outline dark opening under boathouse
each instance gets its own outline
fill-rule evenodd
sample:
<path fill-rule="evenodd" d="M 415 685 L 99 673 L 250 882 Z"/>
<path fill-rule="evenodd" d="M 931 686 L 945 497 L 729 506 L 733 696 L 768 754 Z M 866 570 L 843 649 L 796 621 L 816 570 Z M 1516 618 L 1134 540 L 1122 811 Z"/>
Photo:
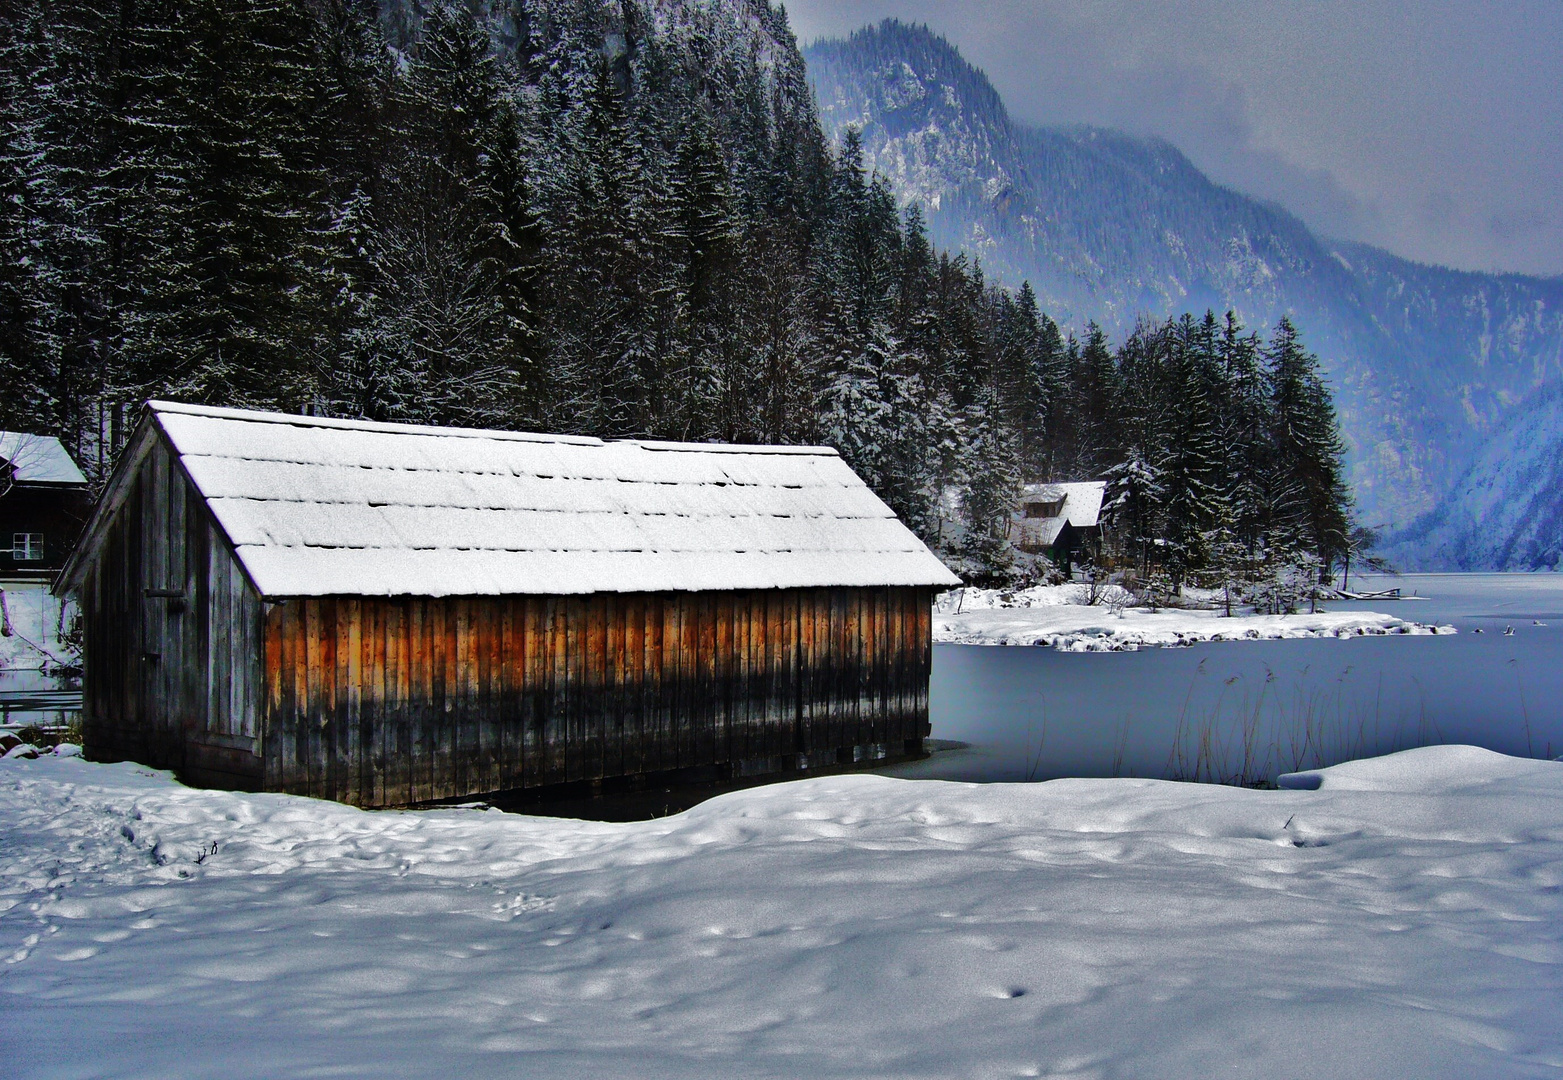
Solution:
<path fill-rule="evenodd" d="M 56 588 L 78 595 L 84 621 L 84 719 L 87 756 L 175 769 L 190 783 L 306 794 L 366 806 L 389 806 L 707 767 L 743 777 L 921 754 L 927 730 L 932 593 L 958 581 L 830 449 L 638 442 L 334 420 L 153 402 L 149 405 Z"/>

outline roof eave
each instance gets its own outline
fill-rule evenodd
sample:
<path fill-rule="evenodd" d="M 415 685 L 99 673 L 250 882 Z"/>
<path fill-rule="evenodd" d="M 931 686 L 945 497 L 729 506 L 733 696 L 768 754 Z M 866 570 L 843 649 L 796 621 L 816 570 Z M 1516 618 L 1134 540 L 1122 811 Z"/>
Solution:
<path fill-rule="evenodd" d="M 105 531 L 128 497 L 130 485 L 136 472 L 157 441 L 162 440 L 181 477 L 197 491 L 179 454 L 161 423 L 156 402 L 147 402 L 127 445 L 89 519 L 73 552 L 54 580 L 51 591 L 55 596 L 65 596 L 79 588 L 87 567 L 95 558 Z M 243 560 L 238 556 L 231 538 L 208 509 L 207 518 L 226 546 L 234 562 L 258 596 L 265 597 Z"/>
<path fill-rule="evenodd" d="M 91 486 L 85 479 L 80 481 L 70 480 L 57 480 L 17 479 L 12 481 L 12 489 L 23 488 L 67 489 L 86 490 Z"/>
<path fill-rule="evenodd" d="M 79 589 L 86 566 L 91 562 L 101 544 L 104 527 L 115 516 L 127 497 L 130 480 L 160 433 L 155 428 L 150 410 L 145 409 L 130 437 L 73 551 L 55 579 L 51 592 L 57 596 L 65 596 Z"/>

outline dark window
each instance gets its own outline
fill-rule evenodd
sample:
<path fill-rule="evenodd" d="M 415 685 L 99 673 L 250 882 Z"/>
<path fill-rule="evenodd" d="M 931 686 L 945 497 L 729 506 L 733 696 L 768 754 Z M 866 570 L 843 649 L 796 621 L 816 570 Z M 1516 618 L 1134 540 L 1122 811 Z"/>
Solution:
<path fill-rule="evenodd" d="M 14 561 L 40 561 L 44 559 L 43 533 L 13 533 L 11 554 Z"/>
<path fill-rule="evenodd" d="M 1052 502 L 1029 502 L 1025 504 L 1025 518 L 1050 518 L 1059 516 L 1063 507 L 1064 500 L 1060 499 Z"/>

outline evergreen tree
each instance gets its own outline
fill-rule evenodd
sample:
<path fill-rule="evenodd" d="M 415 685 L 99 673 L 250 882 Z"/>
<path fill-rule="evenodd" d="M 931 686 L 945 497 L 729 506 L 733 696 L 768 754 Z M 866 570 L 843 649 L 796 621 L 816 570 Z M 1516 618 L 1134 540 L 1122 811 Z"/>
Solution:
<path fill-rule="evenodd" d="M 960 496 L 965 538 L 961 550 L 963 575 L 979 583 L 998 584 L 1012 582 L 1020 568 L 1013 540 L 1013 518 L 1020 491 L 1018 440 L 1003 421 L 996 388 L 990 385 L 981 392 L 971 411 L 968 432 L 969 470 Z"/>
<path fill-rule="evenodd" d="M 860 343 L 846 337 L 850 349 L 835 362 L 821 401 L 820 430 L 826 442 L 835 448 L 869 485 L 882 493 L 890 484 L 893 477 L 896 409 L 884 390 L 892 383 L 895 343 L 883 323 L 871 327 Z"/>
<path fill-rule="evenodd" d="M 592 71 L 586 98 L 563 125 L 564 163 L 555 180 L 560 186 L 549 194 L 544 226 L 547 238 L 545 285 L 551 318 L 542 331 L 552 353 L 548 372 L 553 424 L 566 429 L 624 436 L 648 429 L 662 435 L 686 437 L 701 396 L 691 373 L 688 350 L 675 328 L 685 319 L 683 290 L 666 290 L 651 297 L 659 317 L 654 327 L 644 323 L 644 250 L 658 233 L 647 227 L 652 212 L 643 195 L 642 157 L 610 64 L 599 59 Z"/>
<path fill-rule="evenodd" d="M 188 203 L 172 226 L 174 248 L 187 259 L 192 306 L 165 313 L 177 327 L 175 340 L 191 352 L 179 358 L 186 370 L 181 392 L 198 400 L 296 408 L 310 391 L 300 362 L 314 336 L 308 299 L 320 292 L 309 279 L 321 263 L 310 242 L 310 211 L 320 191 L 320 178 L 312 172 L 308 101 L 315 72 L 312 50 L 314 27 L 310 12 L 284 0 L 215 0 L 176 9 L 171 23 L 187 47 L 179 73 L 185 98 L 161 106 L 173 109 L 182 135 L 172 150 L 188 183 Z"/>
<path fill-rule="evenodd" d="M 1044 327 L 1045 318 L 1040 312 L 1035 293 L 1026 281 L 1012 301 L 1007 294 L 1001 294 L 1000 364 L 1011 421 L 1018 433 L 1021 468 L 1027 478 L 1038 479 L 1049 474 L 1048 438 L 1055 396 L 1059 391 L 1059 336 L 1055 326 Z"/>
<path fill-rule="evenodd" d="M 1221 517 L 1219 482 L 1222 464 L 1219 430 L 1219 376 L 1214 354 L 1213 319 L 1198 326 L 1188 314 L 1162 335 L 1169 349 L 1167 379 L 1173 398 L 1164 414 L 1168 423 L 1161 477 L 1165 523 L 1166 561 L 1174 588 L 1180 588 L 1188 573 L 1204 568 L 1209 558 L 1210 535 Z"/>
<path fill-rule="evenodd" d="M 687 321 L 684 328 L 689 354 L 689 376 L 695 390 L 687 406 L 692 416 L 700 416 L 700 435 L 734 440 L 746 427 L 745 415 L 749 402 L 749 380 L 735 339 L 736 297 L 730 285 L 737 263 L 737 209 L 729 170 L 704 111 L 696 109 L 671 163 L 669 201 L 669 254 L 678 277 L 674 286 Z"/>
<path fill-rule="evenodd" d="M 1094 479 L 1116 460 L 1119 437 L 1118 408 L 1122 393 L 1118 371 L 1104 333 L 1096 323 L 1090 322 L 1084 343 L 1071 358 L 1075 439 L 1072 461 L 1067 465 L 1075 479 Z"/>
<path fill-rule="evenodd" d="M 1217 340 L 1218 357 L 1223 371 L 1225 405 L 1220 419 L 1227 464 L 1223 497 L 1229 509 L 1231 528 L 1240 544 L 1251 552 L 1259 542 L 1265 525 L 1265 478 L 1271 469 L 1268 436 L 1268 403 L 1257 334 L 1245 334 L 1234 313 L 1228 310 Z"/>
<path fill-rule="evenodd" d="M 0 275 L 0 386 L 0 425 L 57 433 L 92 477 L 109 465 L 100 439 L 106 356 L 106 323 L 94 270 L 104 251 L 101 146 L 106 111 L 104 61 L 114 27 L 112 7 L 96 0 L 61 0 L 57 3 L 22 2 L 12 6 L 0 32 Z"/>
<path fill-rule="evenodd" d="M 404 150 L 392 166 L 389 193 L 376 217 L 381 234 L 378 275 L 391 340 L 402 341 L 407 364 L 423 371 L 419 412 L 429 420 L 476 425 L 495 424 L 516 411 L 518 389 L 528 371 L 527 336 L 530 220 L 514 112 L 506 102 L 499 69 L 486 33 L 466 8 L 435 8 L 430 14 L 396 106 L 406 133 Z"/>
<path fill-rule="evenodd" d="M 0 383 L 6 390 L 0 397 L 0 427 L 13 430 L 58 420 L 53 384 L 59 359 L 45 325 L 60 299 L 50 287 L 50 263 L 59 258 L 47 243 L 47 211 L 36 194 L 50 165 L 43 144 L 38 104 L 30 89 L 44 77 L 52 49 L 43 15 L 35 5 L 0 27 L 0 32 L 0 137 L 0 321 Z"/>
<path fill-rule="evenodd" d="M 1350 542 L 1349 498 L 1346 491 L 1342 463 L 1344 449 L 1337 430 L 1331 396 L 1318 371 L 1318 358 L 1303 348 L 1291 320 L 1283 317 L 1270 341 L 1266 354 L 1272 431 L 1274 532 L 1282 542 L 1316 556 L 1326 573 L 1333 562 L 1344 557 Z"/>
<path fill-rule="evenodd" d="M 391 145 L 398 133 L 392 126 L 391 88 L 396 77 L 374 12 L 355 0 L 331 0 L 322 7 L 317 42 L 319 73 L 312 110 L 316 167 L 325 187 L 315 221 L 315 243 L 321 253 L 317 329 L 311 352 L 316 404 L 330 414 L 384 420 L 424 416 L 421 393 L 426 374 L 420 357 L 410 351 L 394 327 L 395 285 L 383 277 L 389 266 L 381 217 L 392 218 L 387 207 Z"/>
<path fill-rule="evenodd" d="M 1161 536 L 1160 522 L 1165 492 L 1158 469 L 1138 444 L 1130 444 L 1120 462 L 1108 470 L 1105 476 L 1106 486 L 1101 515 L 1114 544 L 1122 555 L 1144 575 L 1150 570 L 1151 548 Z"/>

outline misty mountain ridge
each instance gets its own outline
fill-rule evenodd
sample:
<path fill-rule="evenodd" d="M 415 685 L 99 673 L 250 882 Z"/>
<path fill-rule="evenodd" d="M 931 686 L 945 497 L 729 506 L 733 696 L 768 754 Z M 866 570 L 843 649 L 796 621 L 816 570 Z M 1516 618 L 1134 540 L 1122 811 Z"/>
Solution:
<path fill-rule="evenodd" d="M 1091 319 L 1121 339 L 1139 319 L 1228 307 L 1257 330 L 1291 314 L 1324 361 L 1335 387 L 1361 521 L 1395 527 L 1394 556 L 1408 568 L 1525 568 L 1556 563 L 1563 533 L 1493 538 L 1453 534 L 1519 524 L 1470 513 L 1471 470 L 1487 470 L 1481 490 L 1508 492 L 1534 509 L 1524 519 L 1563 522 L 1563 514 L 1537 514 L 1534 502 L 1547 496 L 1523 461 L 1484 458 L 1483 446 L 1550 438 L 1563 457 L 1563 431 L 1536 429 L 1535 410 L 1547 413 L 1550 387 L 1563 384 L 1563 280 L 1453 270 L 1411 262 L 1365 244 L 1321 239 L 1286 209 L 1215 184 L 1168 142 L 1090 126 L 1036 127 L 1015 123 L 987 78 L 930 29 L 887 21 L 841 40 L 818 41 L 804 50 L 825 129 L 836 139 L 850 126 L 861 131 L 865 165 L 887 177 L 902 204 L 922 204 L 934 243 L 976 256 L 990 276 L 1012 286 L 1029 279 L 1045 310 L 1077 333 Z M 1435 520 L 1443 540 L 1427 546 Z"/>

